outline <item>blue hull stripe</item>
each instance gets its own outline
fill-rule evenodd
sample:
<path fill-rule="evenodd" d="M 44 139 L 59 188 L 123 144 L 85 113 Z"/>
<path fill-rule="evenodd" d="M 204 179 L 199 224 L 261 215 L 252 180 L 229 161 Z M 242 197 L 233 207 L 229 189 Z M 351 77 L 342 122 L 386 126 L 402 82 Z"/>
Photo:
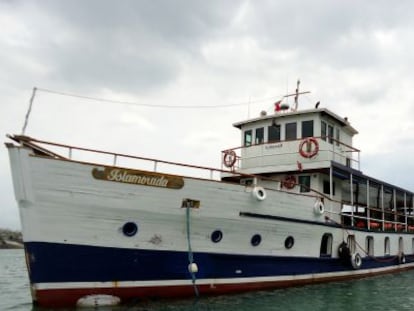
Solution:
<path fill-rule="evenodd" d="M 26 242 L 25 246 L 30 270 L 31 283 L 66 282 L 146 281 L 153 280 L 183 280 L 192 279 L 188 270 L 188 252 L 183 252 L 128 249 L 35 242 Z M 197 264 L 199 269 L 197 279 L 205 278 L 209 279 L 226 278 L 295 275 L 347 271 L 353 270 L 351 265 L 336 258 L 324 257 L 316 258 L 265 256 L 253 256 L 205 253 L 194 252 L 194 260 Z M 368 258 L 363 258 L 362 269 L 369 269 L 389 266 L 398 264 L 398 259 L 392 260 L 376 260 Z"/>

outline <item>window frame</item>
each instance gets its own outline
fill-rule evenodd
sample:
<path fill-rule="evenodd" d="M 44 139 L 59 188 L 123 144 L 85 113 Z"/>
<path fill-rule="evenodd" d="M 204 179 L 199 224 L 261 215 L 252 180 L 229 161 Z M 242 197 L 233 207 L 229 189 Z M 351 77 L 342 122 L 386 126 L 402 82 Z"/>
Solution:
<path fill-rule="evenodd" d="M 256 128 L 255 131 L 255 142 L 256 146 L 258 144 L 263 144 L 264 142 L 264 127 L 259 127 L 261 128 Z M 260 137 L 260 141 L 259 139 Z"/>
<path fill-rule="evenodd" d="M 243 145 L 246 147 L 248 147 L 252 145 L 253 139 L 253 133 L 252 129 L 248 129 L 250 130 L 245 130 L 244 132 Z M 250 141 L 247 140 L 247 137 L 250 137 Z"/>
<path fill-rule="evenodd" d="M 303 193 L 310 192 L 311 184 L 311 176 L 309 175 L 299 175 L 298 180 L 298 182 L 300 186 L 300 192 Z M 304 180 L 308 181 L 308 183 L 304 182 Z"/>
<path fill-rule="evenodd" d="M 297 140 L 297 122 L 288 122 L 290 123 L 285 123 L 285 139 L 286 141 Z M 293 126 L 294 128 L 294 138 L 290 135 L 291 133 L 293 134 Z M 290 128 L 291 126 L 292 128 Z"/>
<path fill-rule="evenodd" d="M 311 120 L 305 120 L 301 122 L 301 137 L 304 138 L 313 137 L 314 135 L 314 121 L 313 119 Z M 310 130 L 310 133 L 305 133 L 305 130 L 308 131 Z"/>
<path fill-rule="evenodd" d="M 276 125 L 272 125 L 268 126 L 268 141 L 269 143 L 274 142 L 280 142 L 281 140 L 281 125 L 277 124 Z M 272 138 L 275 137 L 277 138 Z"/>

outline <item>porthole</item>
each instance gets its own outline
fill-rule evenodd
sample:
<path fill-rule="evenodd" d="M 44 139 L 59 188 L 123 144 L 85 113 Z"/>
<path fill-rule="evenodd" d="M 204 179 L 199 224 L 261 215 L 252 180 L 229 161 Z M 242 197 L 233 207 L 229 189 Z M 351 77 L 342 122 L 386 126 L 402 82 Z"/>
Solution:
<path fill-rule="evenodd" d="M 137 232 L 138 231 L 138 227 L 136 223 L 132 222 L 127 222 L 123 225 L 122 230 L 123 234 L 129 237 L 130 237 L 134 236 Z"/>
<path fill-rule="evenodd" d="M 254 246 L 258 246 L 261 242 L 261 236 L 260 234 L 256 234 L 252 236 L 251 241 L 251 245 Z"/>
<path fill-rule="evenodd" d="M 216 231 L 212 232 L 211 237 L 211 241 L 215 243 L 216 243 L 220 242 L 223 236 L 223 235 L 222 231 L 218 230 L 214 230 Z"/>
<path fill-rule="evenodd" d="M 286 249 L 289 249 L 293 247 L 294 243 L 294 238 L 292 236 L 288 236 L 285 240 L 285 243 L 284 244 Z"/>

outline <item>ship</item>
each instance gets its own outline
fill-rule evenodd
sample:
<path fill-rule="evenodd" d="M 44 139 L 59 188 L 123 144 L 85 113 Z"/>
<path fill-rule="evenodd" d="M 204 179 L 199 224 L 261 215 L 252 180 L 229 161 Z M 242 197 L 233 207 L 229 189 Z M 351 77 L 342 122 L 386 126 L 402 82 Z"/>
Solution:
<path fill-rule="evenodd" d="M 240 142 L 221 152 L 221 167 L 214 168 L 98 150 L 42 140 L 24 135 L 9 135 L 5 144 L 8 150 L 15 196 L 20 214 L 25 255 L 33 303 L 43 307 L 63 307 L 89 305 L 124 304 L 152 299 L 186 298 L 239 293 L 334 281 L 341 281 L 414 269 L 414 233 L 413 192 L 364 174 L 360 167 L 360 150 L 353 146 L 353 138 L 358 132 L 347 119 L 318 104 L 299 110 L 297 99 L 301 93 L 297 88 L 295 93 L 284 96 L 269 113 L 264 111 L 257 116 L 232 124 L 240 133 Z M 295 96 L 295 103 L 289 106 L 289 96 Z"/>

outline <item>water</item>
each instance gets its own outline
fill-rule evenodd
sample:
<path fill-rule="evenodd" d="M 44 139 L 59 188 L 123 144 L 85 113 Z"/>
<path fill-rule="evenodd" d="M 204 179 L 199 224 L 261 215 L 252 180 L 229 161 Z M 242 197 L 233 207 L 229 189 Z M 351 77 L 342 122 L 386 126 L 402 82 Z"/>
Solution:
<path fill-rule="evenodd" d="M 84 308 L 80 310 L 118 311 L 228 311 L 232 310 L 243 311 L 260 311 L 281 310 L 285 311 L 302 310 L 332 310 L 339 311 L 344 310 L 373 311 L 412 310 L 414 306 L 414 270 L 398 274 L 381 276 L 359 280 L 336 283 L 331 283 L 293 288 L 236 295 L 204 298 L 197 300 L 164 301 L 108 308 L 88 309 Z M 0 311 L 10 310 L 17 311 L 51 311 L 51 309 L 45 309 L 32 306 L 23 250 L 0 250 Z"/>

